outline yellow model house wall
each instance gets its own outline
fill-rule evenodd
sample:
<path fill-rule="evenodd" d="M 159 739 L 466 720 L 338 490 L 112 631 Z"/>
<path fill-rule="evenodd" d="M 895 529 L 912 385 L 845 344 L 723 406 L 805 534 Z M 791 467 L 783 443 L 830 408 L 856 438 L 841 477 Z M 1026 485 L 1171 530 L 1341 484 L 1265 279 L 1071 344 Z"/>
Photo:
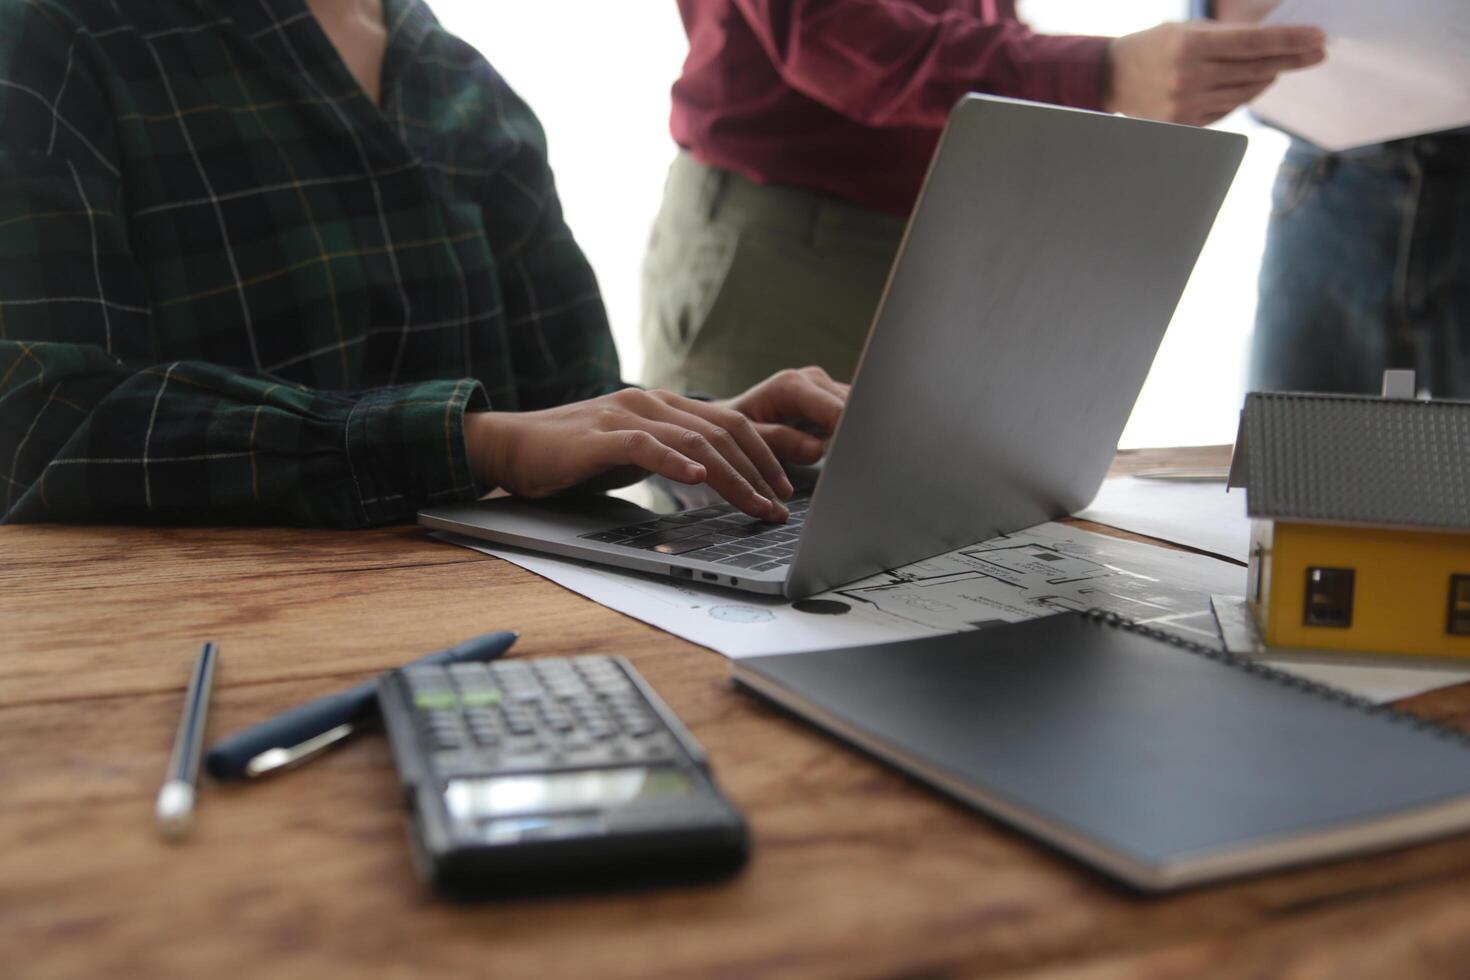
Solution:
<path fill-rule="evenodd" d="M 1264 639 L 1269 646 L 1423 655 L 1470 656 L 1470 637 L 1447 633 L 1450 575 L 1470 575 L 1470 535 L 1284 522 L 1255 521 L 1248 591 Z M 1352 620 L 1348 628 L 1304 625 L 1304 607 L 1308 567 L 1352 568 L 1355 573 Z M 1260 581 L 1259 602 L 1255 588 Z"/>

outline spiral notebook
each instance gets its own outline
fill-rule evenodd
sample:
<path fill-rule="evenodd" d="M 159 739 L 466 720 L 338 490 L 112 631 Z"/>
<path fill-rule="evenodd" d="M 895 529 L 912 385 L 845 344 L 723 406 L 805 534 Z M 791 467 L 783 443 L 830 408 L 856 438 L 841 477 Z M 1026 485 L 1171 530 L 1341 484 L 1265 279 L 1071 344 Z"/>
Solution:
<path fill-rule="evenodd" d="M 880 645 L 749 658 L 734 663 L 735 681 L 918 779 L 1142 890 L 1157 891 L 1306 862 L 1399 846 L 1470 829 L 1470 736 L 1106 614 L 1068 613 L 964 633 Z"/>

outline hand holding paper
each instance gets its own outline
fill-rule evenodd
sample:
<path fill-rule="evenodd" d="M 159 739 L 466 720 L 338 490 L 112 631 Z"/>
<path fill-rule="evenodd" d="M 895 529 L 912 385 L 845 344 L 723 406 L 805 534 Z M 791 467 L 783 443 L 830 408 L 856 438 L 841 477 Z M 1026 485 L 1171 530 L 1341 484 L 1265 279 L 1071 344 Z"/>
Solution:
<path fill-rule="evenodd" d="M 1327 59 L 1321 66 L 1284 76 L 1251 105 L 1258 116 L 1331 152 L 1470 125 L 1470 4 L 1462 0 L 1322 0 L 1286 0 L 1266 17 L 1265 24 L 1316 24 L 1327 33 Z"/>
<path fill-rule="evenodd" d="M 1109 80 L 1105 108 L 1135 117 L 1194 125 L 1207 125 L 1255 98 L 1282 73 L 1314 65 L 1323 59 L 1323 35 L 1316 28 L 1284 25 L 1246 26 L 1192 22 L 1162 24 L 1150 29 L 1114 39 L 1109 48 Z"/>

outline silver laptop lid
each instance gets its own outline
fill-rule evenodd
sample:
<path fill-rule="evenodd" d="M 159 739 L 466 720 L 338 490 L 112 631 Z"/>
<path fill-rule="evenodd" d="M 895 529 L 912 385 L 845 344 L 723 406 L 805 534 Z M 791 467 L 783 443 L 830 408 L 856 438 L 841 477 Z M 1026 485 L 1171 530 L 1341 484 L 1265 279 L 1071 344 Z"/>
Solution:
<path fill-rule="evenodd" d="M 809 593 L 1076 511 L 1095 495 L 1167 326 L 1245 149 L 1240 135 L 989 97 L 969 96 L 951 115 L 892 272 L 815 495 L 785 592 L 793 597 Z"/>

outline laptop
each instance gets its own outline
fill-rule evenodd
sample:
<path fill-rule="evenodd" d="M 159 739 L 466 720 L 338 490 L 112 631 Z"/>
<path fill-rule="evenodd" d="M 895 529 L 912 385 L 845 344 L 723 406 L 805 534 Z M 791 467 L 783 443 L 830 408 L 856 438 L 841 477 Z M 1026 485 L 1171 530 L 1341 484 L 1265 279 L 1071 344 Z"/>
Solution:
<path fill-rule="evenodd" d="M 1095 496 L 1170 319 L 1244 152 L 1241 135 L 972 94 L 959 101 L 947 123 L 888 280 L 840 421 L 823 464 L 791 503 L 788 524 L 762 523 L 725 504 L 694 500 L 655 480 L 618 495 L 582 493 L 537 500 L 509 497 L 422 510 L 418 520 L 426 527 L 510 546 L 727 588 L 797 598 L 1079 510 Z"/>

